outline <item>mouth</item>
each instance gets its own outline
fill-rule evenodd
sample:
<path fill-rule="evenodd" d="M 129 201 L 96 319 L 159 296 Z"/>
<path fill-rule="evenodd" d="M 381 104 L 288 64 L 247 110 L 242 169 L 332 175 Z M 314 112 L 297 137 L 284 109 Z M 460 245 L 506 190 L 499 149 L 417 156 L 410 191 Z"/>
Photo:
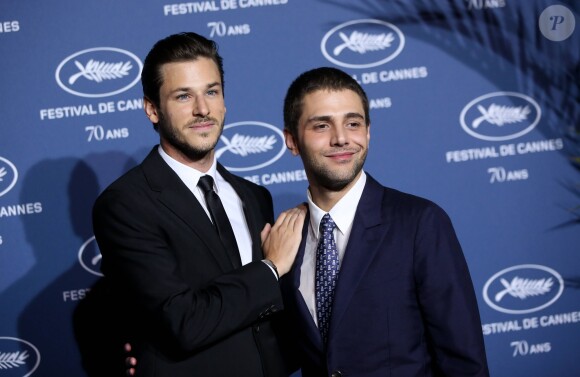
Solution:
<path fill-rule="evenodd" d="M 326 157 L 338 162 L 347 161 L 351 159 L 353 155 L 354 155 L 359 151 L 353 150 L 339 150 L 341 151 L 336 151 L 325 154 Z"/>
<path fill-rule="evenodd" d="M 215 120 L 211 119 L 203 119 L 197 120 L 197 119 L 187 125 L 187 128 L 195 130 L 204 131 L 210 130 L 216 124 Z"/>

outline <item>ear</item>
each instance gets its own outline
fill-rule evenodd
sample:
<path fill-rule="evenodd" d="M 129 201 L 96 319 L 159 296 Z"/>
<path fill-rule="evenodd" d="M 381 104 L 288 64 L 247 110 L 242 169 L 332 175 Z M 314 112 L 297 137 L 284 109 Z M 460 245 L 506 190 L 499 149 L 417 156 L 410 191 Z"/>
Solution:
<path fill-rule="evenodd" d="M 144 106 L 144 110 L 146 114 L 146 115 L 152 123 L 157 124 L 159 121 L 159 116 L 158 111 L 154 103 L 146 97 L 144 97 L 143 100 Z"/>
<path fill-rule="evenodd" d="M 288 149 L 289 149 L 293 156 L 295 156 L 299 155 L 299 150 L 295 140 L 293 136 L 288 130 L 284 129 L 284 133 L 285 143 Z"/>

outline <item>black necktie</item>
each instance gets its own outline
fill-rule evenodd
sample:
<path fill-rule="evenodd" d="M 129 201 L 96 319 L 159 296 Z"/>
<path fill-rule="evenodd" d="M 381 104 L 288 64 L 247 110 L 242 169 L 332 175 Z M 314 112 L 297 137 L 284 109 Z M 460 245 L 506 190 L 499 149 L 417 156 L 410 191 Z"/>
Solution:
<path fill-rule="evenodd" d="M 204 175 L 199 180 L 198 185 L 204 193 L 206 203 L 214 225 L 217 231 L 223 245 L 227 251 L 230 259 L 234 267 L 241 267 L 241 260 L 234 233 L 224 208 L 220 199 L 216 192 L 213 189 L 213 178 L 208 175 Z"/>

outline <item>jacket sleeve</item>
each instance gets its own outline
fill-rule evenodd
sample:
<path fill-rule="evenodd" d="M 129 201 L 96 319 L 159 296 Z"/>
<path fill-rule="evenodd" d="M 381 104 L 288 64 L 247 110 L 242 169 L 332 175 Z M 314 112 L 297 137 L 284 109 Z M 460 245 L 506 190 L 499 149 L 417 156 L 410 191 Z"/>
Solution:
<path fill-rule="evenodd" d="M 415 274 L 417 282 L 419 301 L 426 325 L 429 339 L 434 346 L 434 363 L 444 376 L 474 376 L 483 377 L 489 375 L 478 307 L 472 282 L 462 250 L 450 220 L 446 213 L 439 207 L 431 203 L 423 212 L 419 220 L 415 241 Z"/>
<path fill-rule="evenodd" d="M 161 336 L 172 340 L 175 346 L 187 352 L 205 347 L 253 324 L 282 308 L 282 301 L 279 287 L 273 274 L 263 262 L 256 261 L 229 272 L 199 278 L 191 277 L 186 282 L 182 268 L 183 258 L 177 254 L 175 248 L 191 247 L 192 256 L 198 247 L 187 231 L 184 235 L 172 228 L 185 225 L 177 223 L 161 224 L 156 208 L 147 202 L 150 198 L 137 192 L 109 189 L 98 198 L 93 210 L 93 220 L 94 232 L 103 257 L 102 264 L 103 273 L 127 295 L 127 300 L 134 303 L 135 309 L 149 321 L 154 328 L 161 328 Z M 187 260 L 188 265 L 197 263 L 193 256 Z"/>

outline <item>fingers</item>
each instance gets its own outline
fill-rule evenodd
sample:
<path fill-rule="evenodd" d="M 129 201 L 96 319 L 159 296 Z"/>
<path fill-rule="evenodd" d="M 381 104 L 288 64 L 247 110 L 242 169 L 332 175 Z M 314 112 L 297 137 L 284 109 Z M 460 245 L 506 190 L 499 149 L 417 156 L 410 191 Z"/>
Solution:
<path fill-rule="evenodd" d="M 129 376 L 134 376 L 136 372 L 136 369 L 134 368 L 137 364 L 137 359 L 134 357 L 126 357 L 125 361 L 126 369 L 126 375 Z M 125 343 L 124 345 L 124 349 L 126 353 L 130 353 L 132 349 L 132 347 L 130 343 Z"/>
<path fill-rule="evenodd" d="M 293 232 L 298 230 L 302 227 L 304 218 L 305 216 L 305 211 L 303 211 L 297 208 L 292 208 L 290 212 L 287 217 L 287 227 L 291 229 Z"/>
<path fill-rule="evenodd" d="M 136 358 L 132 357 L 127 357 L 125 361 L 126 365 L 126 375 L 130 376 L 134 376 L 136 372 L 136 368 L 135 367 L 137 363 L 137 362 Z"/>
<path fill-rule="evenodd" d="M 269 223 L 266 223 L 262 231 L 261 232 L 261 244 L 263 245 L 266 240 L 267 239 L 272 227 L 271 226 Z"/>
<path fill-rule="evenodd" d="M 297 227 L 301 228 L 306 214 L 306 207 L 303 205 L 296 207 L 285 211 L 280 214 L 273 228 L 279 229 L 282 228 L 289 228 L 294 231 L 295 231 Z"/>
<path fill-rule="evenodd" d="M 278 217 L 275 223 L 271 228 L 269 233 L 262 245 L 264 256 L 272 261 L 277 267 L 279 276 L 282 276 L 289 271 L 293 263 L 299 247 L 302 237 L 302 230 L 306 214 L 306 207 L 302 205 L 282 212 Z"/>
<path fill-rule="evenodd" d="M 305 218 L 306 213 L 306 209 L 297 207 L 290 210 L 291 213 L 290 213 L 288 221 L 293 231 L 296 231 L 301 229 Z"/>

